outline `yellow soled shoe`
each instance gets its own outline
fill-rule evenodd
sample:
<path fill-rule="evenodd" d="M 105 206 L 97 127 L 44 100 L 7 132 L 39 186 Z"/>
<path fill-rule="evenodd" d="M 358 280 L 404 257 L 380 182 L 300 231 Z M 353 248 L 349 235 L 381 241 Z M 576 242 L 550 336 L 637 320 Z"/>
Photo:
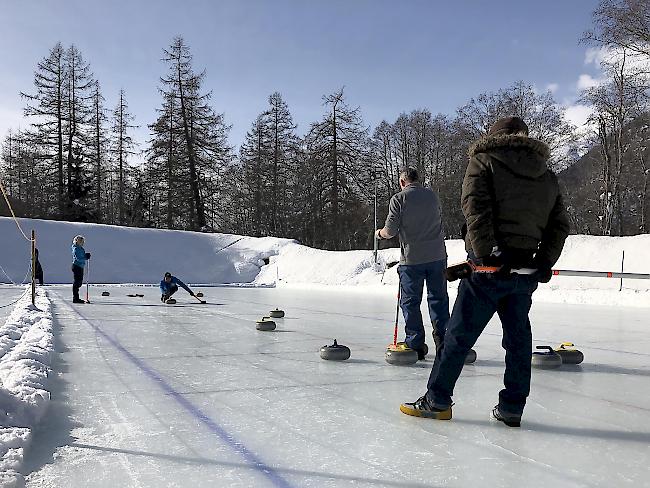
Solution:
<path fill-rule="evenodd" d="M 452 417 L 452 407 L 450 406 L 445 409 L 439 409 L 430 404 L 425 395 L 424 395 L 415 402 L 411 403 L 404 403 L 400 405 L 400 411 L 406 415 L 441 420 L 450 420 Z"/>

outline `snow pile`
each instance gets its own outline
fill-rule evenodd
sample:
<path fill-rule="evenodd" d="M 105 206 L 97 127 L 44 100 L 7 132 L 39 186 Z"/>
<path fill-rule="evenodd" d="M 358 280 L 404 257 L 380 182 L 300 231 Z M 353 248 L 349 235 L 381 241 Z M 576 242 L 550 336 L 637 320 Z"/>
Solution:
<path fill-rule="evenodd" d="M 336 286 L 375 285 L 397 284 L 397 268 L 394 264 L 400 260 L 400 248 L 383 249 L 378 252 L 378 262 L 375 266 L 372 251 L 361 250 L 357 251 L 327 251 L 310 248 L 296 243 L 290 243 L 282 247 L 278 255 L 271 257 L 269 266 L 265 266 L 257 276 L 254 283 L 258 285 L 288 285 L 313 286 L 318 287 L 324 285 Z M 463 242 L 459 240 L 448 240 L 446 244 L 450 262 L 460 261 L 466 258 Z"/>
<path fill-rule="evenodd" d="M 30 219 L 19 219 L 26 232 L 32 229 L 36 230 L 38 249 L 46 283 L 70 283 L 72 279 L 70 246 L 74 236 L 80 234 L 86 237 L 85 250 L 91 253 L 90 268 L 90 283 L 159 283 L 165 271 L 170 271 L 187 283 L 249 283 L 255 279 L 265 261 L 291 240 L 270 237 L 258 238 L 226 234 L 132 228 L 115 226 Z M 0 233 L 3 237 L 3 251 L 0 255 L 0 264 L 15 283 L 21 281 L 29 269 L 30 251 L 29 243 L 19 234 L 12 219 L 0 217 Z M 8 283 L 9 279 L 0 271 L 0 282 Z"/>
<path fill-rule="evenodd" d="M 32 428 L 40 421 L 46 410 L 50 398 L 47 383 L 54 347 L 52 328 L 52 317 L 50 303 L 43 289 L 37 289 L 36 306 L 31 305 L 31 295 L 28 288 L 0 330 L 0 487 L 22 486 L 23 478 L 19 471 L 25 449 L 30 440 Z"/>
<path fill-rule="evenodd" d="M 73 236 L 80 233 L 86 236 L 86 250 L 91 253 L 90 283 L 158 283 L 165 271 L 170 271 L 188 283 L 199 284 L 246 283 L 255 286 L 298 286 L 303 287 L 342 286 L 361 291 L 395 291 L 398 281 L 397 266 L 387 266 L 399 260 L 399 248 L 380 250 L 376 265 L 371 251 L 334 252 L 309 248 L 289 239 L 244 237 L 235 235 L 133 228 L 104 225 L 21 219 L 24 229 L 35 229 L 46 283 L 71 283 L 70 244 Z M 650 247 L 650 234 L 630 237 L 570 236 L 556 268 L 561 269 L 621 272 L 622 255 L 625 251 L 624 271 L 650 274 L 650 262 L 647 258 L 647 251 Z M 541 284 L 535 298 L 542 301 L 650 307 L 650 280 L 624 280 L 621 292 L 619 279 L 565 277 L 557 276 L 548 284 Z M 3 236 L 3 252 L 0 256 L 0 282 L 10 281 L 2 274 L 3 270 L 15 281 L 21 279 L 29 269 L 29 245 L 17 231 L 12 219 L 0 218 L 0 232 Z M 448 240 L 446 244 L 450 263 L 465 260 L 464 243 L 459 240 Z M 458 283 L 452 283 L 449 287 L 452 295 Z"/>
<path fill-rule="evenodd" d="M 271 258 L 269 265 L 264 267 L 253 283 L 260 285 L 315 287 L 326 285 L 355 287 L 367 291 L 375 289 L 387 288 L 393 293 L 398 282 L 397 265 L 384 270 L 387 266 L 399 260 L 400 249 L 379 250 L 378 265 L 374 265 L 372 251 L 335 252 L 318 250 L 292 243 L 282 247 L 278 255 Z M 647 258 L 647 251 L 650 247 L 650 234 L 630 237 L 569 236 L 562 255 L 555 268 L 562 269 L 621 272 L 622 257 L 625 250 L 624 271 L 629 272 L 650 274 L 650 262 Z M 556 276 L 547 284 L 541 284 L 535 296 L 536 300 L 553 302 L 635 306 L 650 307 L 650 280 L 623 279 L 623 289 L 619 293 L 620 279 L 584 278 Z M 449 263 L 459 262 L 467 258 L 462 240 L 447 240 L 446 244 Z M 450 293 L 454 294 L 458 283 L 449 284 Z"/>

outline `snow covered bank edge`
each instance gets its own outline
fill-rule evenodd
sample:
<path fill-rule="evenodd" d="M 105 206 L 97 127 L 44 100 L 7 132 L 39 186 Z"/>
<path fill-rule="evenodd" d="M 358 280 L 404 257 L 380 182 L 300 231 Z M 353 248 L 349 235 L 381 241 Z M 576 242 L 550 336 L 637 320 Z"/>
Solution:
<path fill-rule="evenodd" d="M 31 294 L 28 286 L 25 292 L 4 324 L 0 328 L 0 487 L 15 487 L 24 486 L 24 479 L 20 471 L 25 451 L 31 439 L 32 431 L 46 412 L 50 397 L 47 386 L 54 350 L 51 304 L 44 289 L 37 289 L 35 307 L 31 303 Z"/>

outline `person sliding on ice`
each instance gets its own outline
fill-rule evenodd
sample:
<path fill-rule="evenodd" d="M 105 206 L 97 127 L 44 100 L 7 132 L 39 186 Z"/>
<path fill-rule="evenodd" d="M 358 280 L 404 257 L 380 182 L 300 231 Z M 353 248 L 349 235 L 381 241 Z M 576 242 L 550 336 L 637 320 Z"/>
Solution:
<path fill-rule="evenodd" d="M 529 312 L 538 282 L 548 283 L 552 274 L 551 269 L 559 257 L 569 230 L 569 223 L 557 179 L 545 164 L 551 153 L 545 143 L 528 137 L 528 127 L 519 117 L 509 117 L 498 120 L 484 137 L 478 140 L 469 150 L 470 159 L 463 182 L 461 202 L 467 228 L 465 243 L 469 259 L 477 266 L 495 267 L 497 271 L 491 273 L 475 272 L 461 280 L 441 353 L 435 359 L 428 383 L 427 392 L 415 402 L 402 404 L 399 410 L 408 415 L 446 420 L 452 417 L 452 395 L 466 356 L 495 312 L 499 315 L 503 330 L 502 346 L 506 349 L 504 387 L 499 394 L 499 401 L 492 411 L 493 418 L 518 428 L 530 388 L 532 340 Z"/>
<path fill-rule="evenodd" d="M 79 298 L 79 290 L 83 283 L 84 268 L 87 260 L 89 260 L 91 255 L 90 253 L 86 253 L 83 247 L 85 240 L 83 236 L 78 235 L 73 238 L 71 249 L 72 253 L 72 269 L 74 281 L 73 282 L 73 303 L 86 303 Z"/>
<path fill-rule="evenodd" d="M 179 286 L 186 290 L 190 295 L 194 297 L 196 296 L 192 290 L 183 282 L 179 279 L 171 274 L 170 272 L 166 272 L 163 279 L 160 283 L 161 297 L 161 301 L 164 302 L 177 292 Z"/>
<path fill-rule="evenodd" d="M 439 200 L 437 193 L 421 184 L 417 170 L 411 167 L 402 170 L 398 179 L 402 191 L 392 196 L 389 205 L 389 211 L 384 227 L 376 231 L 376 238 L 381 239 L 389 239 L 399 234 L 401 254 L 398 270 L 400 282 L 400 304 L 405 320 L 405 342 L 399 345 L 416 350 L 421 361 L 425 356 L 425 332 L 420 307 L 422 301 L 423 285 L 426 280 L 428 306 L 430 319 L 433 326 L 433 335 L 437 350 L 442 341 L 449 318 L 449 302 L 444 272 L 446 268 L 447 260 Z"/>

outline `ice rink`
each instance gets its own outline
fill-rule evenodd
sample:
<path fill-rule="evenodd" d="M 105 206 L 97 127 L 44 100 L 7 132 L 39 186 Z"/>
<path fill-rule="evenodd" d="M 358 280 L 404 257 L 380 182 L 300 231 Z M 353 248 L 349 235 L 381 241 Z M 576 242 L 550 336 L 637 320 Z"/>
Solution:
<path fill-rule="evenodd" d="M 533 386 L 520 430 L 488 420 L 502 382 L 504 356 L 498 319 L 492 322 L 477 344 L 478 361 L 465 367 L 455 391 L 453 421 L 434 421 L 405 416 L 398 411 L 400 402 L 413 401 L 424 392 L 433 358 L 409 367 L 389 366 L 384 360 L 385 346 L 391 341 L 395 309 L 394 294 L 286 289 L 204 288 L 207 305 L 198 304 L 181 289 L 176 306 L 161 305 L 157 288 L 91 287 L 92 305 L 72 305 L 69 287 L 47 287 L 53 305 L 57 344 L 50 411 L 36 431 L 31 449 L 26 453 L 24 468 L 28 487 L 338 487 L 342 486 L 409 487 L 650 487 L 650 343 L 647 310 L 584 306 L 534 304 L 531 316 L 536 345 L 574 341 L 586 355 L 583 365 L 549 371 L 533 370 Z M 352 349 L 352 359 L 341 363 L 321 361 L 317 351 L 335 338 Z M 277 306 L 288 313 L 274 332 L 255 331 L 255 320 Z M 0 288 L 2 304 L 19 295 L 14 288 Z M 144 293 L 144 298 L 127 298 L 128 293 Z M 103 289 L 111 292 L 110 298 L 98 296 Z"/>

